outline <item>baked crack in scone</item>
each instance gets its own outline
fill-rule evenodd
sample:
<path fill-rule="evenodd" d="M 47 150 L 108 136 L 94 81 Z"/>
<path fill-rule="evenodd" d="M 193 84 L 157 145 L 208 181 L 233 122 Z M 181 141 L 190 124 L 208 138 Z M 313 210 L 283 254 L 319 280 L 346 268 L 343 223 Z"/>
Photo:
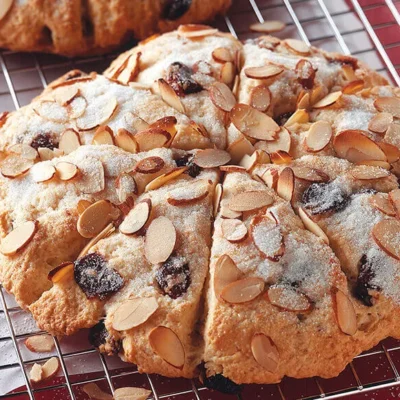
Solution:
<path fill-rule="evenodd" d="M 398 181 L 400 170 L 400 92 L 356 59 L 319 50 L 296 40 L 281 40 L 267 36 L 242 44 L 232 36 L 203 25 L 186 25 L 171 33 L 147 41 L 117 58 L 102 76 L 73 71 L 54 82 L 28 106 L 0 116 L 0 184 L 1 208 L 0 279 L 5 289 L 14 294 L 19 304 L 32 312 L 40 328 L 59 336 L 71 334 L 82 328 L 90 328 L 90 342 L 105 354 L 118 354 L 122 359 L 137 364 L 140 371 L 175 377 L 202 376 L 206 387 L 237 394 L 241 383 L 276 383 L 284 377 L 336 376 L 357 355 L 389 336 L 399 338 L 400 196 Z"/>

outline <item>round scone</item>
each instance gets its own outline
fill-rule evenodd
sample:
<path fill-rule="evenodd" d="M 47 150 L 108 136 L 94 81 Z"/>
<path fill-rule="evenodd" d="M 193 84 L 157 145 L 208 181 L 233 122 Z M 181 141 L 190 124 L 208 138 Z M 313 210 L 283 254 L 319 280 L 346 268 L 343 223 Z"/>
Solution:
<path fill-rule="evenodd" d="M 231 3 L 231 0 L 156 0 L 134 1 L 126 0 L 108 1 L 92 0 L 84 1 L 78 0 L 44 1 L 38 6 L 34 0 L 24 1 L 9 0 L 0 2 L 0 46 L 17 51 L 35 51 L 48 52 L 71 56 L 105 53 L 130 39 L 143 39 L 158 32 L 163 32 L 175 29 L 180 23 L 195 23 L 207 21 L 226 12 Z"/>

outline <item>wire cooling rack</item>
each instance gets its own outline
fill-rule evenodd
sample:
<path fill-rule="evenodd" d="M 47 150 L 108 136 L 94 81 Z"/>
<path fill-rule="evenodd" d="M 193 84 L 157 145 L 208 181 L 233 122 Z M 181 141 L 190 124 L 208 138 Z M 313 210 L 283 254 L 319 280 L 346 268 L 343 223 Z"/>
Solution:
<path fill-rule="evenodd" d="M 7 385 L 15 389 L 10 393 L 0 393 L 0 399 L 11 398 L 16 400 L 35 399 L 87 399 L 86 394 L 82 390 L 83 385 L 95 381 L 104 391 L 112 393 L 115 388 L 126 386 L 139 386 L 152 390 L 152 399 L 189 400 L 227 400 L 233 397 L 206 390 L 198 380 L 169 379 L 155 375 L 139 374 L 133 365 L 124 363 L 115 357 L 105 357 L 92 348 L 87 339 L 87 331 L 59 340 L 54 338 L 55 347 L 52 354 L 40 354 L 30 353 L 23 344 L 25 338 L 39 333 L 30 314 L 20 309 L 11 297 L 0 287 L 0 387 Z M 254 22 L 275 19 L 284 21 L 288 26 L 277 35 L 283 37 L 296 37 L 314 45 L 330 50 L 355 55 L 383 74 L 394 84 L 400 85 L 400 1 L 382 0 L 235 0 L 228 16 L 214 23 L 218 28 L 229 31 L 242 40 L 254 36 L 247 27 Z M 384 400 L 400 397 L 400 341 L 387 339 L 373 349 L 357 357 L 337 378 L 326 380 L 318 378 L 298 380 L 286 378 L 278 385 L 246 385 L 238 399 L 244 400 L 267 399 L 337 399 L 351 396 L 353 400 L 369 399 Z M 28 103 L 51 81 L 72 68 L 77 68 L 87 71 L 103 71 L 114 55 L 82 59 L 68 60 L 57 56 L 25 54 L 3 51 L 0 55 L 0 111 L 16 109 Z M 33 386 L 29 382 L 29 370 L 34 362 L 43 362 L 51 356 L 59 357 L 61 368 L 58 376 L 49 381 Z"/>

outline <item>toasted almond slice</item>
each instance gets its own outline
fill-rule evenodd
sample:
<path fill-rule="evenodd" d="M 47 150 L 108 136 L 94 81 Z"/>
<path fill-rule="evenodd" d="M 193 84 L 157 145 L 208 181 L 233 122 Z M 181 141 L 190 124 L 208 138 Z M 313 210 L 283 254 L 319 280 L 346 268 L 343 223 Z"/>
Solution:
<path fill-rule="evenodd" d="M 178 96 L 169 84 L 163 79 L 159 79 L 158 82 L 158 88 L 161 96 L 164 102 L 181 113 L 185 114 L 185 110 L 183 105 L 179 97 Z"/>
<path fill-rule="evenodd" d="M 159 176 L 147 184 L 144 191 L 146 192 L 151 190 L 155 190 L 163 186 L 168 183 L 172 180 L 177 178 L 187 170 L 187 167 L 179 167 Z"/>
<path fill-rule="evenodd" d="M 47 161 L 51 160 L 56 157 L 54 151 L 48 148 L 39 147 L 38 150 L 39 157 L 41 161 Z"/>
<path fill-rule="evenodd" d="M 63 151 L 65 155 L 66 154 L 69 154 L 78 148 L 81 144 L 79 133 L 72 129 L 66 129 L 61 135 L 59 145 L 59 149 Z"/>
<path fill-rule="evenodd" d="M 202 180 L 200 180 L 190 185 L 172 190 L 168 195 L 167 200 L 168 203 L 174 206 L 183 206 L 190 205 L 194 203 L 202 200 L 208 196 L 209 192 L 209 185 Z"/>
<path fill-rule="evenodd" d="M 350 170 L 350 174 L 355 178 L 361 180 L 367 180 L 382 179 L 387 177 L 391 174 L 386 170 L 378 167 L 374 167 L 370 166 L 361 165 L 359 166 L 354 167 Z"/>
<path fill-rule="evenodd" d="M 8 148 L 8 152 L 22 155 L 20 156 L 26 159 L 33 160 L 37 159 L 38 153 L 34 148 L 27 144 L 23 143 L 19 143 L 11 146 Z"/>
<path fill-rule="evenodd" d="M 136 52 L 138 53 L 132 54 L 129 56 L 125 66 L 121 73 L 118 76 L 117 80 L 121 83 L 126 85 L 134 80 L 137 76 L 139 72 L 140 68 L 140 58 L 142 53 L 140 52 Z"/>
<path fill-rule="evenodd" d="M 43 162 L 36 164 L 31 168 L 30 173 L 31 175 L 33 180 L 38 183 L 43 182 L 45 182 L 51 179 L 52 179 L 55 174 L 56 170 L 55 170 L 54 166 L 46 162 Z"/>
<path fill-rule="evenodd" d="M 115 136 L 115 144 L 122 149 L 126 151 L 134 154 L 138 152 L 139 150 L 139 146 L 134 136 L 124 128 L 119 128 Z"/>
<path fill-rule="evenodd" d="M 378 111 L 390 113 L 392 115 L 397 118 L 400 118 L 400 99 L 396 97 L 379 97 L 374 101 L 374 105 L 375 107 Z"/>
<path fill-rule="evenodd" d="M 80 199 L 77 205 L 77 210 L 79 215 L 83 213 L 84 210 L 94 203 L 91 203 L 93 202 L 84 199 Z"/>
<path fill-rule="evenodd" d="M 283 169 L 283 170 L 280 174 L 278 179 L 277 186 L 277 194 L 285 200 L 291 202 L 293 197 L 294 190 L 295 184 L 295 179 L 294 181 L 295 176 L 293 171 L 291 168 L 287 167 Z"/>
<path fill-rule="evenodd" d="M 268 289 L 267 296 L 271 304 L 285 311 L 302 312 L 308 311 L 311 307 L 310 301 L 307 296 L 302 293 L 294 288 L 290 286 L 278 286 L 272 286 Z"/>
<path fill-rule="evenodd" d="M 59 361 L 57 357 L 53 357 L 48 360 L 45 363 L 42 367 L 43 372 L 43 376 L 42 378 L 43 380 L 48 379 L 56 375 L 60 367 L 60 365 Z"/>
<path fill-rule="evenodd" d="M 327 175 L 323 172 L 319 170 L 307 167 L 303 165 L 299 165 L 297 166 L 293 166 L 291 167 L 295 176 L 295 178 L 305 181 L 310 182 L 324 182 L 329 181 L 329 176 Z"/>
<path fill-rule="evenodd" d="M 111 215 L 113 210 L 112 204 L 110 202 L 103 200 L 99 200 L 93 204 L 88 207 L 79 217 L 77 224 L 77 230 L 83 237 L 88 238 L 92 238 L 99 234 L 111 221 L 112 219 Z"/>
<path fill-rule="evenodd" d="M 114 399 L 112 395 L 101 390 L 98 385 L 92 382 L 86 384 L 82 387 L 82 391 L 88 395 L 89 399 L 102 400 L 112 400 Z"/>
<path fill-rule="evenodd" d="M 241 212 L 246 211 L 250 211 L 269 206 L 273 203 L 273 198 L 268 194 L 266 190 L 254 190 L 252 191 L 247 191 L 237 194 L 233 196 L 229 203 L 229 209 L 233 211 Z"/>
<path fill-rule="evenodd" d="M 245 173 L 247 172 L 245 168 L 241 166 L 235 165 L 224 165 L 220 167 L 219 166 L 220 171 L 232 173 L 232 172 Z"/>
<path fill-rule="evenodd" d="M 2 161 L 0 169 L 2 175 L 9 178 L 14 178 L 20 176 L 26 172 L 34 165 L 34 161 L 24 158 L 20 155 L 15 153 L 9 155 Z"/>
<path fill-rule="evenodd" d="M 155 128 L 160 129 L 164 131 L 166 131 L 170 134 L 172 139 L 176 134 L 177 132 L 177 121 L 176 117 L 172 116 L 168 116 L 159 119 L 150 125 L 146 128 L 138 129 L 138 131 L 145 130 L 148 128 Z"/>
<path fill-rule="evenodd" d="M 221 82 L 215 82 L 210 86 L 209 91 L 210 98 L 214 105 L 218 108 L 226 112 L 230 112 L 237 102 L 235 97 L 229 87 L 225 83 Z"/>
<path fill-rule="evenodd" d="M 235 219 L 224 219 L 221 224 L 222 234 L 225 239 L 233 243 L 237 243 L 243 241 L 247 236 L 247 230 L 246 226 L 242 221 Z"/>
<path fill-rule="evenodd" d="M 400 217 L 400 189 L 395 189 L 390 192 L 389 193 L 388 198 L 389 196 L 389 200 L 393 206 L 396 212 L 397 217 Z"/>
<path fill-rule="evenodd" d="M 279 353 L 276 347 L 271 338 L 261 333 L 258 333 L 253 336 L 251 343 L 251 348 L 253 356 L 257 363 L 269 372 L 273 373 L 277 370 L 279 362 Z"/>
<path fill-rule="evenodd" d="M 161 216 L 152 221 L 147 230 L 145 242 L 145 254 L 146 258 L 150 263 L 155 264 L 166 261 L 173 251 L 175 247 L 177 235 L 176 234 L 176 230 L 172 222 L 168 218 Z"/>
<path fill-rule="evenodd" d="M 58 162 L 55 167 L 57 174 L 57 175 L 60 180 L 67 181 L 73 179 L 78 173 L 78 167 L 72 163 L 68 162 Z"/>
<path fill-rule="evenodd" d="M 79 130 L 85 131 L 94 129 L 110 120 L 113 115 L 117 109 L 118 105 L 117 99 L 113 96 L 102 96 L 96 101 L 92 103 L 94 104 L 89 104 L 84 113 L 80 117 L 76 119 L 76 125 Z"/>
<path fill-rule="evenodd" d="M 14 2 L 14 0 L 2 0 L 0 7 L 0 21 L 3 19 L 11 8 Z"/>
<path fill-rule="evenodd" d="M 185 352 L 182 343 L 177 335 L 171 329 L 164 326 L 159 326 L 150 331 L 149 336 L 149 341 L 150 345 L 155 353 L 159 355 L 164 361 L 176 368 L 182 369 L 185 363 Z"/>
<path fill-rule="evenodd" d="M 200 150 L 195 154 L 194 161 L 195 164 L 202 168 L 215 168 L 228 163 L 232 159 L 229 153 L 223 150 L 215 149 L 206 149 L 204 150 Z"/>
<path fill-rule="evenodd" d="M 226 204 L 222 204 L 224 205 L 221 205 L 221 217 L 224 218 L 231 219 L 240 218 L 242 214 L 241 212 L 238 212 L 230 210 L 228 206 Z"/>
<path fill-rule="evenodd" d="M 271 78 L 276 77 L 281 74 L 284 70 L 284 68 L 280 66 L 273 64 L 269 64 L 267 65 L 256 67 L 248 67 L 244 70 L 244 74 L 249 78 L 256 79 L 267 79 Z"/>
<path fill-rule="evenodd" d="M 363 134 L 363 131 L 357 130 L 346 130 L 341 132 L 336 136 L 334 137 L 333 146 L 338 156 L 352 162 L 356 162 L 370 160 L 383 161 L 387 160 L 386 156 L 382 149 L 372 140 Z"/>
<path fill-rule="evenodd" d="M 283 43 L 287 48 L 296 54 L 305 55 L 309 55 L 311 51 L 310 46 L 309 46 L 304 42 L 300 40 L 296 39 L 286 39 Z"/>
<path fill-rule="evenodd" d="M 379 222 L 373 227 L 372 231 L 372 235 L 374 239 L 378 246 L 390 256 L 400 261 L 400 242 L 399 238 L 400 226 L 400 221 L 393 219 L 384 219 Z"/>
<path fill-rule="evenodd" d="M 279 151 L 283 151 L 287 153 L 290 151 L 291 143 L 291 136 L 289 132 L 285 127 L 281 127 L 280 131 L 278 133 L 278 138 L 272 141 L 267 141 L 263 142 L 264 146 L 266 147 L 263 149 L 269 153 L 273 153 Z"/>
<path fill-rule="evenodd" d="M 152 204 L 150 199 L 145 199 L 138 203 L 129 213 L 119 227 L 119 229 L 122 233 L 127 235 L 134 234 L 138 232 L 145 226 L 148 221 L 151 214 Z"/>
<path fill-rule="evenodd" d="M 341 290 L 337 290 L 335 294 L 336 311 L 338 322 L 339 327 L 343 333 L 353 336 L 357 331 L 357 317 L 354 308 L 353 304 L 348 295 L 344 294 Z"/>
<path fill-rule="evenodd" d="M 97 236 L 90 240 L 88 244 L 82 249 L 77 258 L 79 258 L 83 257 L 88 254 L 91 248 L 97 243 L 104 238 L 107 237 L 112 234 L 115 230 L 113 223 L 109 223 Z"/>
<path fill-rule="evenodd" d="M 300 59 L 296 65 L 295 70 L 299 83 L 301 84 L 304 89 L 312 89 L 314 85 L 314 82 L 316 71 L 310 61 L 304 59 Z"/>
<path fill-rule="evenodd" d="M 6 111 L 0 113 L 0 128 L 3 127 L 6 122 L 8 117 L 10 113 Z"/>
<path fill-rule="evenodd" d="M 246 169 L 246 171 L 251 171 L 257 164 L 257 158 L 258 154 L 256 150 L 251 156 L 247 155 L 244 156 L 240 162 L 240 166 Z"/>
<path fill-rule="evenodd" d="M 219 30 L 206 25 L 194 24 L 187 24 L 185 25 L 180 25 L 177 31 L 178 35 L 185 37 L 190 39 L 195 38 L 195 39 L 204 37 L 212 35 L 215 35 L 218 31 Z"/>
<path fill-rule="evenodd" d="M 76 96 L 67 106 L 66 108 L 68 113 L 69 118 L 74 120 L 80 117 L 84 114 L 87 107 L 87 103 L 86 99 L 82 96 Z"/>
<path fill-rule="evenodd" d="M 129 131 L 136 132 L 143 130 L 148 129 L 150 126 L 147 122 L 137 115 L 131 112 L 128 112 L 124 114 L 124 121 L 126 125 L 129 129 Z M 151 126 L 153 127 L 160 127 L 158 126 Z M 171 118 L 169 117 L 164 117 L 167 118 Z"/>
<path fill-rule="evenodd" d="M 389 193 L 389 197 L 384 195 L 383 193 L 378 193 L 374 194 L 368 199 L 371 206 L 377 209 L 385 214 L 393 217 L 396 216 L 396 210 L 393 203 L 390 200 L 390 195 Z"/>
<path fill-rule="evenodd" d="M 377 114 L 370 120 L 368 127 L 369 130 L 376 133 L 383 134 L 386 132 L 390 125 L 393 121 L 393 115 L 387 112 L 381 112 Z"/>
<path fill-rule="evenodd" d="M 45 353 L 50 352 L 53 350 L 54 346 L 54 341 L 52 337 L 48 335 L 34 335 L 36 336 L 31 336 L 26 339 L 24 343 L 27 348 L 32 352 L 39 353 Z"/>
<path fill-rule="evenodd" d="M 314 222 L 304 209 L 300 207 L 299 206 L 298 213 L 305 227 L 311 232 L 322 239 L 322 241 L 329 245 L 329 239 L 325 232 L 320 228 L 318 224 Z"/>
<path fill-rule="evenodd" d="M 358 92 L 364 88 L 364 80 L 360 80 L 362 79 L 358 80 L 355 80 L 350 82 L 343 87 L 342 92 L 345 94 L 353 94 Z"/>
<path fill-rule="evenodd" d="M 249 26 L 252 31 L 264 33 L 271 33 L 280 31 L 284 29 L 286 25 L 282 21 L 276 20 L 268 20 L 270 21 L 265 21 L 261 23 L 255 23 Z"/>
<path fill-rule="evenodd" d="M 76 86 L 63 86 L 65 87 L 58 88 L 54 90 L 53 95 L 54 99 L 58 104 L 62 106 L 66 106 L 71 103 L 71 102 L 79 93 L 79 88 Z"/>
<path fill-rule="evenodd" d="M 281 150 L 278 151 L 270 154 L 271 163 L 279 165 L 291 163 L 293 160 L 293 159 L 288 153 Z"/>
<path fill-rule="evenodd" d="M 36 363 L 35 362 L 31 369 L 29 374 L 30 380 L 31 382 L 36 383 L 40 382 L 43 378 L 43 370 L 41 365 Z"/>
<path fill-rule="evenodd" d="M 114 145 L 113 131 L 112 130 L 109 126 L 100 126 L 96 131 L 94 137 L 93 135 L 92 144 L 97 145 Z"/>
<path fill-rule="evenodd" d="M 222 290 L 220 294 L 220 297 L 227 302 L 233 304 L 239 304 L 251 301 L 257 297 L 263 292 L 265 284 L 261 278 L 254 277 L 250 277 L 235 281 L 226 285 Z"/>
<path fill-rule="evenodd" d="M 70 262 L 64 262 L 55 268 L 51 270 L 48 274 L 48 279 L 54 283 L 61 283 L 72 279 L 74 275 L 74 264 Z"/>
<path fill-rule="evenodd" d="M 311 97 L 309 92 L 302 91 L 299 95 L 296 104 L 296 108 L 299 109 L 304 109 L 306 110 L 310 108 L 311 104 Z"/>
<path fill-rule="evenodd" d="M 277 137 L 277 133 L 280 128 L 272 118 L 250 106 L 245 104 L 236 104 L 234 108 L 232 109 L 230 114 L 232 122 L 241 133 L 254 139 L 263 140 L 273 140 Z"/>
<path fill-rule="evenodd" d="M 144 131 L 141 131 L 135 134 L 134 138 L 138 144 L 141 152 L 148 151 L 156 148 L 160 148 L 165 146 L 169 141 L 171 139 L 171 135 L 167 131 L 157 128 L 150 128 Z"/>
<path fill-rule="evenodd" d="M 275 190 L 276 188 L 279 176 L 279 174 L 277 170 L 271 169 L 267 169 L 261 176 L 261 178 L 268 187 Z"/>
<path fill-rule="evenodd" d="M 365 161 L 361 161 L 354 164 L 357 165 L 364 165 L 378 167 L 385 169 L 389 171 L 391 168 L 391 164 L 385 161 L 380 161 L 369 160 Z"/>
<path fill-rule="evenodd" d="M 330 93 L 329 94 L 317 102 L 318 103 L 313 104 L 313 108 L 321 109 L 332 105 L 336 103 L 341 97 L 342 96 L 342 92 L 341 91 L 338 91 Z"/>
<path fill-rule="evenodd" d="M 378 145 L 383 151 L 385 154 L 389 163 L 393 163 L 397 162 L 400 158 L 400 152 L 399 148 L 391 144 L 384 142 L 379 142 Z"/>
<path fill-rule="evenodd" d="M 213 282 L 216 297 L 219 297 L 223 288 L 225 288 L 229 284 L 234 282 L 240 279 L 244 275 L 238 268 L 235 263 L 230 256 L 225 254 L 220 257 L 217 261 L 215 266 Z"/>
<path fill-rule="evenodd" d="M 115 390 L 114 395 L 114 400 L 147 400 L 148 398 L 152 393 L 151 391 L 143 388 L 133 387 L 125 387 L 123 388 L 119 388 Z"/>
<path fill-rule="evenodd" d="M 213 197 L 213 214 L 214 218 L 216 217 L 218 213 L 221 200 L 223 193 L 223 188 L 221 183 L 218 183 L 215 188 L 214 194 Z"/>
<path fill-rule="evenodd" d="M 308 123 L 309 121 L 309 114 L 306 110 L 300 109 L 299 109 L 295 111 L 285 123 L 284 126 L 287 127 L 291 126 L 295 124 L 301 124 Z"/>
<path fill-rule="evenodd" d="M 57 123 L 68 123 L 68 114 L 66 108 L 65 108 L 52 100 L 42 100 L 33 104 L 33 109 L 36 114 L 46 120 Z"/>
<path fill-rule="evenodd" d="M 156 297 L 146 297 L 144 298 L 139 298 L 129 299 L 123 302 L 116 310 L 114 314 L 112 325 L 113 328 L 118 331 L 122 331 L 131 329 L 140 325 L 147 321 L 154 313 L 158 308 L 158 303 Z"/>
<path fill-rule="evenodd" d="M 36 231 L 37 226 L 35 222 L 32 221 L 28 221 L 21 224 L 16 227 L 1 240 L 0 247 L 0 252 L 5 255 L 13 255 L 29 243 Z"/>
<path fill-rule="evenodd" d="M 220 81 L 226 85 L 230 88 L 233 86 L 237 73 L 236 68 L 233 62 L 228 62 L 224 64 L 223 65 L 220 72 Z"/>
<path fill-rule="evenodd" d="M 234 57 L 230 50 L 230 49 L 223 47 L 218 47 L 220 48 L 216 48 L 212 53 L 212 56 L 214 60 L 221 63 L 230 62 L 234 61 Z"/>
<path fill-rule="evenodd" d="M 271 103 L 271 93 L 267 85 L 262 84 L 255 87 L 251 90 L 250 97 L 250 104 L 251 106 L 259 111 L 263 112 L 267 111 Z"/>
<path fill-rule="evenodd" d="M 326 148 L 330 142 L 333 134 L 332 127 L 330 123 L 326 121 L 321 120 L 312 124 L 309 129 L 304 143 L 307 151 L 312 152 L 318 152 Z"/>
<path fill-rule="evenodd" d="M 312 105 L 314 104 L 321 99 L 324 93 L 324 89 L 321 85 L 317 85 L 311 90 L 310 97 L 310 105 Z"/>
<path fill-rule="evenodd" d="M 144 174 L 151 174 L 159 172 L 164 166 L 165 164 L 164 160 L 160 157 L 156 156 L 152 156 L 143 159 L 139 161 L 136 165 L 134 169 L 137 172 Z"/>
<path fill-rule="evenodd" d="M 233 142 L 228 146 L 227 150 L 231 156 L 231 160 L 233 163 L 237 163 L 242 159 L 245 154 L 250 155 L 254 153 L 255 149 L 254 147 L 249 140 L 242 135 L 241 136 L 241 137 Z"/>

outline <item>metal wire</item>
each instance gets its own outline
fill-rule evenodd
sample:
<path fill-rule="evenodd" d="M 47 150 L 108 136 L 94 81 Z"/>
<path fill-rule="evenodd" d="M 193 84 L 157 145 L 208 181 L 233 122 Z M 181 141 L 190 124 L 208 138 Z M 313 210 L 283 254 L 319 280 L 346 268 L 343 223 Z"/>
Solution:
<path fill-rule="evenodd" d="M 305 19 L 300 18 L 294 10 L 307 0 L 281 0 L 281 4 L 273 4 L 260 7 L 257 0 L 235 0 L 244 3 L 248 1 L 250 8 L 259 22 L 264 22 L 264 15 L 268 15 L 269 10 L 279 8 L 286 9 L 292 21 L 289 25 L 295 26 L 300 37 L 308 44 L 322 39 L 335 38 L 343 53 L 347 55 L 351 53 L 346 39 L 350 33 L 361 32 L 367 32 L 371 38 L 375 47 L 356 54 L 373 50 L 381 57 L 385 64 L 384 69 L 389 71 L 396 83 L 400 86 L 400 78 L 384 47 L 375 32 L 364 11 L 357 0 L 351 0 L 355 12 L 363 24 L 363 29 L 358 29 L 348 32 L 342 33 L 335 21 L 351 10 L 340 12 L 334 14 L 330 13 L 327 0 L 311 0 L 322 10 L 322 15 L 309 16 Z M 0 367 L 0 371 L 8 368 L 19 367 L 22 371 L 25 388 L 16 394 L 0 395 L 0 399 L 9 398 L 22 394 L 26 394 L 33 400 L 36 392 L 52 389 L 66 389 L 71 399 L 77 399 L 74 387 L 87 383 L 104 381 L 108 384 L 110 392 L 114 393 L 114 379 L 138 374 L 137 371 L 116 372 L 110 370 L 103 355 L 100 355 L 101 367 L 105 375 L 98 377 L 71 382 L 66 365 L 65 360 L 70 357 L 94 353 L 96 350 L 83 350 L 67 353 L 63 353 L 58 341 L 54 339 L 56 353 L 61 363 L 61 368 L 65 379 L 64 383 L 37 389 L 31 386 L 25 365 L 41 360 L 34 360 L 24 361 L 18 346 L 18 340 L 39 332 L 16 335 L 12 323 L 10 313 L 21 310 L 17 307 L 7 307 L 5 296 L 0 285 L 0 303 L 5 311 L 0 311 L 0 315 L 4 315 L 11 335 L 0 339 L 0 343 L 11 340 L 17 356 L 17 361 Z M 356 359 L 368 358 L 377 355 L 384 355 L 389 365 L 394 377 L 375 384 L 364 385 L 357 372 L 354 362 L 350 363 L 350 370 L 353 375 L 355 385 L 347 388 L 339 388 L 328 393 L 324 389 L 324 381 L 316 378 L 315 382 L 319 392 L 308 399 L 338 399 L 361 393 L 365 393 L 395 386 L 400 384 L 400 376 L 390 354 L 395 351 L 400 351 L 400 346 L 388 349 L 383 343 L 380 349 L 356 357 Z M 151 376 L 147 375 L 148 384 L 152 392 L 152 399 L 179 398 L 189 394 L 193 394 L 193 399 L 200 400 L 208 397 L 202 397 L 202 393 L 208 391 L 203 387 L 197 387 L 193 380 L 189 389 L 167 394 L 159 394 Z M 47 84 L 46 72 L 55 67 L 73 67 L 89 60 L 71 60 L 66 62 L 47 65 L 41 65 L 37 57 L 34 55 L 34 67 L 19 68 L 18 72 L 26 72 L 37 71 L 41 85 L 46 88 Z M 17 110 L 20 106 L 20 102 L 9 70 L 4 58 L 14 53 L 5 51 L 0 54 L 0 68 L 13 104 Z M 332 31 L 331 35 L 325 35 L 309 40 L 306 31 L 305 24 L 314 21 L 326 21 Z M 242 38 L 233 21 L 235 10 L 235 3 L 231 11 L 231 16 L 225 16 L 226 28 L 236 37 Z M 385 4 L 392 14 L 396 22 L 400 26 L 400 15 L 392 0 L 385 0 Z M 277 384 L 275 388 L 282 400 L 286 399 L 283 385 Z M 99 57 L 90 59 L 92 63 L 103 61 L 105 57 Z M 250 400 L 250 398 L 238 397 L 243 400 Z M 263 395 L 267 395 L 264 390 Z"/>

